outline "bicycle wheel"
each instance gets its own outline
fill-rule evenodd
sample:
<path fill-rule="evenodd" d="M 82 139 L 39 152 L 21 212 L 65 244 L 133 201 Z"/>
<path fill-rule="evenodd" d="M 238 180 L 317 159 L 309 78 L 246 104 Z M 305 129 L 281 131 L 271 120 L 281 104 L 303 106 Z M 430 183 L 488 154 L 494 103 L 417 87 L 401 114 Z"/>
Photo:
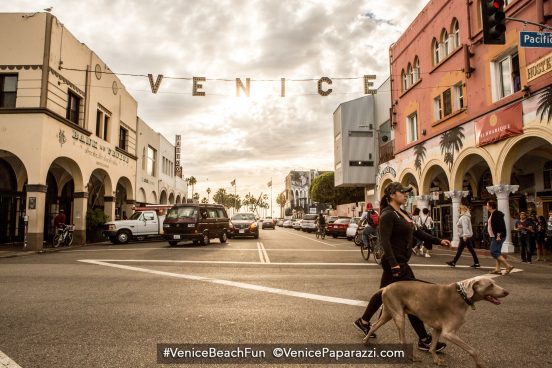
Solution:
<path fill-rule="evenodd" d="M 360 247 L 361 253 L 364 260 L 368 261 L 369 257 L 370 257 L 370 249 L 369 245 L 365 245 L 363 242 Z"/>
<path fill-rule="evenodd" d="M 61 233 L 60 235 L 59 233 L 55 235 L 52 242 L 52 245 L 57 248 L 61 243 Z"/>
<path fill-rule="evenodd" d="M 317 240 L 320 236 L 320 231 L 317 231 L 316 234 L 316 235 Z"/>
<path fill-rule="evenodd" d="M 363 244 L 362 238 L 362 234 L 361 233 L 357 233 L 354 238 L 353 241 L 354 242 L 356 246 L 362 246 Z"/>
<path fill-rule="evenodd" d="M 374 244 L 374 250 L 373 254 L 375 262 L 379 265 L 380 264 L 384 254 L 384 252 L 383 248 L 378 241 L 375 241 Z"/>
<path fill-rule="evenodd" d="M 324 229 L 321 234 L 321 239 L 325 239 L 326 233 Z"/>
<path fill-rule="evenodd" d="M 66 246 L 71 246 L 73 242 L 73 233 L 68 233 L 65 238 L 65 240 L 64 242 Z"/>

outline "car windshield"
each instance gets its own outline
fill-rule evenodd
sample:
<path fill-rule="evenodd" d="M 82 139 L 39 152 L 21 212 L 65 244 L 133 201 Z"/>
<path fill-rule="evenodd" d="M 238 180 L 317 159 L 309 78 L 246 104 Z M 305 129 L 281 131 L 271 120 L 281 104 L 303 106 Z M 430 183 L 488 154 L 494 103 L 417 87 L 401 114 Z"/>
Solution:
<path fill-rule="evenodd" d="M 252 214 L 235 214 L 231 219 L 231 220 L 236 221 L 255 221 L 255 216 Z"/>
<path fill-rule="evenodd" d="M 136 212 L 128 219 L 131 220 L 138 220 L 142 213 L 140 212 Z"/>
<path fill-rule="evenodd" d="M 172 208 L 168 213 L 166 217 L 168 219 L 175 219 L 192 218 L 196 218 L 197 216 L 197 208 L 195 207 L 175 207 L 177 208 Z"/>
<path fill-rule="evenodd" d="M 346 224 L 350 223 L 351 219 L 349 218 L 341 218 L 337 220 L 334 222 L 337 224 Z"/>

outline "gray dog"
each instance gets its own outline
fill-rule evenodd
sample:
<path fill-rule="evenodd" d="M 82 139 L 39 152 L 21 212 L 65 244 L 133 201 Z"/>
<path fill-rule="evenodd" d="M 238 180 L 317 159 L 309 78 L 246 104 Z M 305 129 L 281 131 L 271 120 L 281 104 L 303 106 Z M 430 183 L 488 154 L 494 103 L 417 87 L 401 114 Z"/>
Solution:
<path fill-rule="evenodd" d="M 372 327 L 364 340 L 364 344 L 368 345 L 368 337 L 386 323 L 393 319 L 398 329 L 401 343 L 406 345 L 405 326 L 405 314 L 411 314 L 415 315 L 432 328 L 432 343 L 429 351 L 432 353 L 434 363 L 440 366 L 446 366 L 445 361 L 436 354 L 436 345 L 441 336 L 465 350 L 472 356 L 478 368 L 483 368 L 487 367 L 481 360 L 476 350 L 466 343 L 455 334 L 465 321 L 465 314 L 470 306 L 475 310 L 474 303 L 482 300 L 486 300 L 496 305 L 500 304 L 499 298 L 505 298 L 509 293 L 488 277 L 479 276 L 470 279 L 447 285 L 432 284 L 419 281 L 403 281 L 394 283 L 382 289 L 383 309 L 381 317 Z"/>

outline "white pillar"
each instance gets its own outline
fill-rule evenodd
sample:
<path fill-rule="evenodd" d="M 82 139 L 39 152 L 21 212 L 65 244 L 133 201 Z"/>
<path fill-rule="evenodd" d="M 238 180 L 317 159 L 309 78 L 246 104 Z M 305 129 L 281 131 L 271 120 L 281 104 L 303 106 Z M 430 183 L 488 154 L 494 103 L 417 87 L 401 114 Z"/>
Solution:
<path fill-rule="evenodd" d="M 510 210 L 509 209 L 509 194 L 514 193 L 519 189 L 519 185 L 510 185 L 498 184 L 500 185 L 490 186 L 486 187 L 489 193 L 496 195 L 497 199 L 497 209 L 504 213 L 504 219 L 506 227 L 507 234 L 504 242 L 502 248 L 503 253 L 514 253 L 514 246 L 511 240 Z"/>
<path fill-rule="evenodd" d="M 421 210 L 425 208 L 429 208 L 429 202 L 431 198 L 431 196 L 429 195 L 421 195 L 415 197 L 416 199 L 416 207 L 420 209 Z"/>
<path fill-rule="evenodd" d="M 461 199 L 467 196 L 470 193 L 467 191 L 462 191 L 454 190 L 452 191 L 444 192 L 444 195 L 452 200 L 452 217 L 453 215 L 452 225 L 453 235 L 451 245 L 456 249 L 459 245 L 459 241 L 458 226 L 456 225 L 459 219 L 459 208 L 461 203 Z"/>

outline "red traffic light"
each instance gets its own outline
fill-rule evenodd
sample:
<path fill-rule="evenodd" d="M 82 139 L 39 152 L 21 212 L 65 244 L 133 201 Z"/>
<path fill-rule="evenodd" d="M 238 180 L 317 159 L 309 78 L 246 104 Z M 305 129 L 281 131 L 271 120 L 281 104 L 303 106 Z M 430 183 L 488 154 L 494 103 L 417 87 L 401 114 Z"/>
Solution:
<path fill-rule="evenodd" d="M 503 7 L 504 3 L 504 1 L 502 0 L 494 0 L 492 4 L 492 6 L 496 9 L 501 9 Z"/>

